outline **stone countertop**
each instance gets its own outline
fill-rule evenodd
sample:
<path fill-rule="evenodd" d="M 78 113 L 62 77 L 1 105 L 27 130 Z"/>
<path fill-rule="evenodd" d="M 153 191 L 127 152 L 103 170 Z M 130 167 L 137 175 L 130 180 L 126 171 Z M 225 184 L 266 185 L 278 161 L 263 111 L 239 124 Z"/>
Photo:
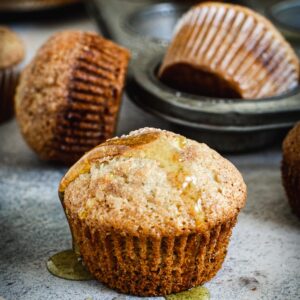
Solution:
<path fill-rule="evenodd" d="M 57 278 L 48 273 L 45 263 L 51 255 L 71 247 L 71 239 L 67 223 L 57 195 L 58 184 L 67 168 L 57 165 L 41 162 L 27 146 L 20 135 L 15 120 L 0 125 L 0 297 L 7 300 L 64 299 L 80 300 L 91 299 L 96 300 L 139 299 L 137 298 L 119 294 L 95 281 L 75 282 Z M 240 215 L 238 223 L 234 230 L 227 257 L 221 270 L 213 280 L 205 285 L 210 291 L 212 300 L 219 299 L 227 300 L 272 299 L 292 300 L 300 298 L 300 222 L 290 211 L 281 183 L 280 174 L 280 163 L 281 157 L 279 146 L 270 149 L 249 154 L 227 156 L 242 172 L 248 187 L 248 200 L 247 205 Z M 27 46 L 27 63 L 38 47 L 55 31 L 70 28 L 78 28 L 86 30 L 95 30 L 95 25 L 85 17 L 74 20 L 70 19 L 41 22 L 14 23 L 12 27 L 21 35 Z M 169 125 L 143 112 L 125 98 L 123 103 L 118 130 L 118 135 L 140 127 L 149 126 L 170 129 Z"/>

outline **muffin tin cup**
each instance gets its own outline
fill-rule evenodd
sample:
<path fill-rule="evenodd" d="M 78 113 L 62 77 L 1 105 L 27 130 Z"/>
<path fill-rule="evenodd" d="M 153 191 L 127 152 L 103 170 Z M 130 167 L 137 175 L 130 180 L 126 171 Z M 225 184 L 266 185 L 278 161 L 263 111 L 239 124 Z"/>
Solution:
<path fill-rule="evenodd" d="M 190 8 L 191 4 L 172 2 L 164 3 L 148 0 L 141 1 L 123 0 L 124 5 L 122 10 L 119 9 L 120 0 L 112 0 L 108 2 L 104 0 L 95 0 L 89 2 L 90 11 L 109 38 L 113 39 L 129 48 L 134 54 L 130 65 L 128 81 L 126 91 L 130 99 L 142 109 L 164 119 L 174 127 L 177 132 L 181 132 L 187 136 L 207 143 L 220 151 L 231 152 L 247 151 L 262 147 L 281 139 L 288 129 L 300 118 L 300 89 L 296 88 L 288 93 L 274 97 L 256 100 L 226 99 L 199 96 L 186 93 L 168 86 L 159 80 L 157 74 L 166 51 L 167 46 L 172 37 L 172 29 L 170 25 L 175 23 L 182 14 Z M 265 14 L 264 4 L 256 1 L 243 1 L 247 5 Z M 157 35 L 157 31 L 150 28 L 162 28 L 163 36 Z M 168 18 L 168 22 L 162 22 L 163 18 Z M 295 49 L 298 49 L 297 43 L 294 43 Z M 154 27 L 151 21 L 156 22 Z"/>
<path fill-rule="evenodd" d="M 76 243 L 79 247 L 84 262 L 91 273 L 99 280 L 108 286 L 124 293 L 142 296 L 158 296 L 182 291 L 204 283 L 212 278 L 221 267 L 225 257 L 232 229 L 236 222 L 236 217 L 229 220 L 212 228 L 205 234 L 192 233 L 176 236 L 150 237 L 152 236 L 139 237 L 128 234 L 121 235 L 119 230 L 97 230 L 73 215 L 69 221 Z"/>
<path fill-rule="evenodd" d="M 14 96 L 19 77 L 19 73 L 16 67 L 14 67 L 4 70 L 0 70 L 0 123 L 4 122 L 8 120 L 13 117 L 14 113 Z"/>
<path fill-rule="evenodd" d="M 210 98 L 187 94 L 179 92 L 171 88 L 160 82 L 157 76 L 157 71 L 162 60 L 164 52 L 162 49 L 161 53 L 156 53 L 152 55 L 148 53 L 142 54 L 133 68 L 132 66 L 131 78 L 127 85 L 127 93 L 131 100 L 143 109 L 155 115 L 168 121 L 175 127 L 176 131 L 195 139 L 203 141 L 207 143 L 215 149 L 225 152 L 238 152 L 257 149 L 275 141 L 279 138 L 283 137 L 287 130 L 299 118 L 300 112 L 299 98 L 300 90 L 297 89 L 281 97 L 269 98 L 251 101 L 239 100 Z"/>
<path fill-rule="evenodd" d="M 267 14 L 274 23 L 279 26 L 280 30 L 284 32 L 288 37 L 296 38 L 300 39 L 300 21 L 299 17 L 300 11 L 300 2 L 296 0 L 287 0 L 285 1 L 279 1 L 274 5 L 267 8 Z"/>

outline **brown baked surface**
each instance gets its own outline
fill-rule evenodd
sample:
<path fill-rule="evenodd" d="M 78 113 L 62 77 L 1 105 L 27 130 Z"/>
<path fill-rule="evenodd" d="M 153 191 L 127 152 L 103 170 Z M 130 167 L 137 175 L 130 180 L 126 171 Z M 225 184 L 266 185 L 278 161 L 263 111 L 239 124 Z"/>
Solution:
<path fill-rule="evenodd" d="M 28 143 L 42 159 L 60 161 L 67 163 L 74 162 L 86 152 L 113 135 L 116 125 L 129 57 L 128 51 L 94 33 L 75 31 L 66 31 L 54 35 L 42 46 L 31 63 L 27 67 L 22 74 L 15 101 L 17 118 L 23 135 Z"/>
<path fill-rule="evenodd" d="M 283 145 L 283 150 L 282 173 L 283 185 L 284 185 L 288 199 L 293 211 L 300 217 L 300 123 L 298 123 L 289 133 L 285 139 Z"/>
<path fill-rule="evenodd" d="M 187 289 L 208 280 L 216 274 L 224 259 L 228 242 L 239 211 L 244 206 L 246 198 L 246 186 L 238 170 L 228 161 L 207 146 L 166 131 L 146 128 L 134 132 L 129 135 L 109 140 L 95 148 L 84 156 L 70 169 L 61 182 L 59 191 L 74 238 L 86 265 L 95 277 L 106 284 L 123 292 L 139 295 L 162 295 Z"/>
<path fill-rule="evenodd" d="M 23 59 L 25 54 L 23 42 L 17 34 L 8 28 L 0 25 L 0 123 L 5 121 L 9 119 L 13 116 L 14 108 L 14 96 L 16 87 L 18 80 L 19 74 L 18 65 Z"/>
<path fill-rule="evenodd" d="M 279 95 L 296 87 L 299 82 L 299 60 L 293 49 L 274 26 L 266 18 L 251 10 L 242 6 L 212 2 L 206 2 L 195 6 L 181 18 L 176 27 L 173 39 L 168 49 L 158 74 L 162 81 L 176 89 L 187 92 L 217 97 L 255 99 Z"/>
<path fill-rule="evenodd" d="M 24 45 L 22 41 L 18 35 L 14 32 L 8 28 L 3 26 L 0 26 L 0 72 L 8 68 L 11 68 L 16 65 L 20 63 L 23 59 L 25 54 Z"/>

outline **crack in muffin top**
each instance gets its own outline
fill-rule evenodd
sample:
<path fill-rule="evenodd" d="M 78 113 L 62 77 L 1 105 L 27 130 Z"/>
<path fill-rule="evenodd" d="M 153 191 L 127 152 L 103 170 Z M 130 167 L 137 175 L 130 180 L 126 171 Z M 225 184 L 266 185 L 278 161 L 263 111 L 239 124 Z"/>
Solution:
<path fill-rule="evenodd" d="M 151 128 L 145 128 L 121 137 L 112 139 L 100 145 L 81 158 L 70 170 L 63 179 L 60 186 L 60 195 L 67 215 L 75 221 L 84 222 L 99 230 L 117 229 L 120 233 L 138 235 L 142 233 L 157 236 L 173 234 L 178 235 L 193 232 L 205 232 L 207 228 L 232 217 L 243 207 L 246 199 L 246 186 L 240 173 L 232 164 L 206 145 L 195 142 L 184 137 L 170 132 Z"/>

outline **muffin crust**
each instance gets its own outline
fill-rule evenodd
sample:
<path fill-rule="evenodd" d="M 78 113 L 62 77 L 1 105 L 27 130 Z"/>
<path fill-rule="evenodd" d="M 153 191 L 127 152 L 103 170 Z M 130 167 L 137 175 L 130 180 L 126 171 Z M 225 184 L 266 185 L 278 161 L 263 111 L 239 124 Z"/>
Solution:
<path fill-rule="evenodd" d="M 100 153 L 98 157 L 92 157 L 88 173 L 80 172 L 81 162 L 89 158 L 89 154 L 76 164 L 66 176 L 62 183 L 61 188 L 67 184 L 65 192 L 64 202 L 67 207 L 87 221 L 99 227 L 104 227 L 113 220 L 115 229 L 120 231 L 155 235 L 174 234 L 187 231 L 197 231 L 206 230 L 207 224 L 214 225 L 226 218 L 235 215 L 244 204 L 245 196 L 245 186 L 240 174 L 233 165 L 207 146 L 166 131 L 161 131 L 154 129 L 145 129 L 117 139 L 111 139 L 92 151 Z M 116 154 L 106 156 L 106 147 L 115 150 Z M 68 183 L 69 177 L 73 172 L 77 172 L 78 176 Z M 103 157 L 101 150 L 105 151 Z M 86 207 L 82 207 L 85 202 Z"/>

